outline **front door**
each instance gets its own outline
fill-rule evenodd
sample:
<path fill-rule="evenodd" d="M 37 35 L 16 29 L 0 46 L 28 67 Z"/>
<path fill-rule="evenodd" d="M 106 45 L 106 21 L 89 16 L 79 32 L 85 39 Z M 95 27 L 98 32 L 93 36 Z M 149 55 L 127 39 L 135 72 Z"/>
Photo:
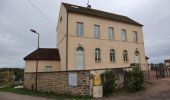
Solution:
<path fill-rule="evenodd" d="M 139 64 L 140 62 L 140 55 L 138 54 L 139 55 L 135 55 L 135 63 Z"/>
<path fill-rule="evenodd" d="M 84 51 L 82 47 L 78 47 L 80 48 L 77 48 L 77 69 L 79 70 L 83 70 L 84 68 Z"/>

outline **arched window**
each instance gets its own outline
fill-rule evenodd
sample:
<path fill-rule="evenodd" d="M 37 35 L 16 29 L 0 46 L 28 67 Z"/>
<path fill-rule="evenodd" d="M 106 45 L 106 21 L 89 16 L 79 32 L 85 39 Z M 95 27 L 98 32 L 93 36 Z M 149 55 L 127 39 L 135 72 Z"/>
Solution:
<path fill-rule="evenodd" d="M 77 65 L 77 69 L 81 70 L 84 69 L 84 61 L 85 63 L 84 58 L 84 51 L 83 47 L 78 47 L 76 52 L 77 56 L 77 63 L 76 61 Z"/>
<path fill-rule="evenodd" d="M 127 50 L 124 50 L 123 53 L 123 58 L 124 62 L 128 62 L 128 54 Z"/>
<path fill-rule="evenodd" d="M 112 49 L 110 51 L 110 60 L 111 62 L 115 62 L 115 51 L 116 50 Z"/>
<path fill-rule="evenodd" d="M 140 53 L 136 47 L 135 56 L 135 63 L 138 64 L 140 63 Z"/>
<path fill-rule="evenodd" d="M 101 60 L 101 52 L 99 48 L 96 48 L 95 51 L 95 60 L 96 62 L 100 62 Z"/>

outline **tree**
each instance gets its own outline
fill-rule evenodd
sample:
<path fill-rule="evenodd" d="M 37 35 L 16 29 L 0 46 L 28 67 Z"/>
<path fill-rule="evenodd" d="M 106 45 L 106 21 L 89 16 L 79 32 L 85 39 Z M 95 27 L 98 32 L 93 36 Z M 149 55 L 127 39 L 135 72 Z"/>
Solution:
<path fill-rule="evenodd" d="M 133 92 L 139 91 L 140 90 L 144 88 L 144 72 L 139 68 L 141 67 L 137 65 L 133 67 L 131 72 L 130 70 L 127 74 L 127 87 L 128 91 Z"/>
<path fill-rule="evenodd" d="M 109 70 L 107 71 L 103 74 L 102 74 L 103 88 L 103 95 L 106 96 L 113 94 L 116 90 L 116 88 L 117 84 L 116 86 L 116 81 L 115 72 L 113 70 Z"/>

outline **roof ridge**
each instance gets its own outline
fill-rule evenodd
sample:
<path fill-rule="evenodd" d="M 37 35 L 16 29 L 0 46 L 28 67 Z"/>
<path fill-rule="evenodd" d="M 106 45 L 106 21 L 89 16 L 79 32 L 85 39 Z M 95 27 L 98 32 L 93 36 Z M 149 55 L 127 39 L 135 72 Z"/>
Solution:
<path fill-rule="evenodd" d="M 127 16 L 123 15 L 110 12 L 109 12 L 102 10 L 92 8 L 88 8 L 83 6 L 73 4 L 67 3 L 62 2 L 62 4 L 64 4 L 74 6 L 81 7 L 81 8 L 94 10 L 104 12 L 110 14 L 112 14 L 120 16 L 127 17 Z M 128 18 L 129 18 L 130 17 L 128 17 Z"/>
<path fill-rule="evenodd" d="M 131 24 L 140 26 L 144 26 L 143 25 L 132 19 L 127 16 L 122 15 L 114 13 L 101 10 L 89 8 L 73 4 L 66 3 L 62 2 L 62 3 L 68 12 L 72 12 L 84 14 L 95 16 L 104 18 L 113 20 L 122 22 Z"/>

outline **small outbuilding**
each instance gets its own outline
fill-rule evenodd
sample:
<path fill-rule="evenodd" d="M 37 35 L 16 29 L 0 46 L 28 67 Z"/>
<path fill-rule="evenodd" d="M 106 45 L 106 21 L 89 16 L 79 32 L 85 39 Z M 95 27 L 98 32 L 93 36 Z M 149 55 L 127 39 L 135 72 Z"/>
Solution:
<path fill-rule="evenodd" d="M 35 72 L 36 70 L 36 66 L 38 66 L 38 72 L 43 72 L 58 71 L 60 70 L 60 57 L 58 48 L 38 48 L 38 49 L 34 51 L 28 55 L 24 58 L 25 62 L 25 72 Z"/>

